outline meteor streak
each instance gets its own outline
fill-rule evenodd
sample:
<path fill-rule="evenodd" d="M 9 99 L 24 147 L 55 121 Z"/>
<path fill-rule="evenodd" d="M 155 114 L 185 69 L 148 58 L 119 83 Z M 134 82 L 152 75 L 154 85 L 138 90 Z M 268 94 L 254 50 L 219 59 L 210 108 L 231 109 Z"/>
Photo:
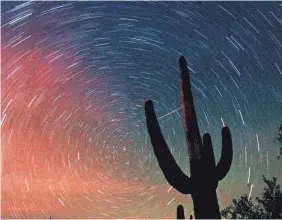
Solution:
<path fill-rule="evenodd" d="M 266 153 L 267 166 L 267 171 L 269 167 L 268 152 L 268 150 Z"/>
<path fill-rule="evenodd" d="M 245 162 L 247 165 L 247 149 L 245 145 Z"/>
<path fill-rule="evenodd" d="M 250 190 L 248 200 L 250 200 L 252 191 L 254 184 L 252 184 Z"/>
<path fill-rule="evenodd" d="M 242 115 L 241 110 L 239 110 L 239 114 L 240 114 L 243 125 L 245 125 L 245 123 Z"/>
<path fill-rule="evenodd" d="M 176 198 L 172 198 L 174 199 L 170 200 L 169 204 L 168 202 L 167 205 L 167 206 L 171 204 L 171 202 Z"/>
<path fill-rule="evenodd" d="M 181 107 L 177 109 L 172 111 L 173 112 L 170 112 L 158 118 L 158 120 L 163 118 L 175 112 L 179 111 L 182 107 Z"/>
<path fill-rule="evenodd" d="M 250 183 L 250 179 L 251 167 L 249 167 L 248 178 L 247 183 L 249 186 Z"/>
<path fill-rule="evenodd" d="M 221 118 L 221 119 L 223 127 L 225 127 L 225 124 L 222 117 Z"/>
<path fill-rule="evenodd" d="M 257 143 L 258 151 L 260 151 L 260 145 L 258 137 L 258 134 L 256 134 Z"/>

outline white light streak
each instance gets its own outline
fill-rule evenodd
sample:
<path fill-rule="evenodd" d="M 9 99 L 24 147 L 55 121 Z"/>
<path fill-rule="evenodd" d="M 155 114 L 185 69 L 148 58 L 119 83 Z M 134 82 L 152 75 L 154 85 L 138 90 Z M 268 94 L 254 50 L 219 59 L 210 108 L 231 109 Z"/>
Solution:
<path fill-rule="evenodd" d="M 255 186 L 252 184 L 250 190 L 248 200 L 250 200 L 253 187 Z"/>
<path fill-rule="evenodd" d="M 3 115 L 4 114 L 9 106 L 13 100 L 14 99 L 10 99 L 10 100 L 7 105 L 3 111 Z"/>
<path fill-rule="evenodd" d="M 174 198 L 171 200 L 170 201 L 167 205 L 167 206 L 171 204 L 171 202 L 176 198 Z"/>
<path fill-rule="evenodd" d="M 266 153 L 267 166 L 267 171 L 269 167 L 268 152 L 268 150 Z"/>
<path fill-rule="evenodd" d="M 14 45 L 13 44 L 12 48 L 18 45 L 27 39 L 31 37 L 31 35 L 29 35 L 29 36 L 23 39 Z"/>
<path fill-rule="evenodd" d="M 209 121 L 207 116 L 205 112 L 204 110 L 204 112 L 205 118 L 209 126 Z"/>
<path fill-rule="evenodd" d="M 278 65 L 275 63 L 275 65 L 282 77 L 282 73 Z"/>
<path fill-rule="evenodd" d="M 35 95 L 35 96 L 28 105 L 28 108 L 31 106 L 37 97 L 37 95 Z"/>
<path fill-rule="evenodd" d="M 15 74 L 21 67 L 22 66 L 18 66 L 12 73 L 8 75 L 8 76 L 5 80 L 9 79 L 9 78 Z"/>
<path fill-rule="evenodd" d="M 258 137 L 258 134 L 256 134 L 257 143 L 258 151 L 260 151 L 260 145 Z"/>
<path fill-rule="evenodd" d="M 239 113 L 241 117 L 243 125 L 245 125 L 245 123 L 240 109 L 239 112 Z"/>
<path fill-rule="evenodd" d="M 250 184 L 250 177 L 251 171 L 251 167 L 249 167 L 248 176 L 247 184 Z"/>
<path fill-rule="evenodd" d="M 62 205 L 63 206 L 65 206 L 63 202 L 59 197 L 58 199 L 59 201 Z"/>
<path fill-rule="evenodd" d="M 27 190 L 29 191 L 29 187 L 27 179 L 25 177 L 25 182 Z"/>
<path fill-rule="evenodd" d="M 177 109 L 172 111 L 173 112 L 170 112 L 158 118 L 158 120 L 163 118 L 175 112 L 179 111 L 182 107 L 181 107 Z"/>
<path fill-rule="evenodd" d="M 247 165 L 247 149 L 245 145 L 245 162 Z"/>
<path fill-rule="evenodd" d="M 225 127 L 225 124 L 222 117 L 221 118 L 221 119 L 223 127 Z"/>
<path fill-rule="evenodd" d="M 168 194 L 172 188 L 172 185 L 167 191 Z"/>

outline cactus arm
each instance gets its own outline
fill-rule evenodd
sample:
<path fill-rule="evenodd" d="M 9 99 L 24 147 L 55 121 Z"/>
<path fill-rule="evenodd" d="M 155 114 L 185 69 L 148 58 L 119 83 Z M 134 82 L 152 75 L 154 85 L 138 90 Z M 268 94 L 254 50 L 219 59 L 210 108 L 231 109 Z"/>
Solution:
<path fill-rule="evenodd" d="M 209 133 L 205 133 L 203 136 L 203 144 L 204 146 L 203 151 L 203 155 L 204 159 L 208 165 L 209 169 L 214 169 L 215 167 L 215 159 L 213 149 L 211 138 L 210 134 Z"/>
<path fill-rule="evenodd" d="M 227 126 L 222 128 L 222 148 L 221 157 L 219 162 L 217 165 L 216 169 L 216 173 L 218 181 L 223 179 L 226 176 L 230 169 L 232 162 L 233 153 L 232 144 L 232 140 L 230 131 L 228 127 Z"/>
<path fill-rule="evenodd" d="M 177 210 L 177 219 L 185 219 L 184 209 L 182 205 L 178 205 Z"/>
<path fill-rule="evenodd" d="M 184 121 L 184 125 L 188 147 L 189 160 L 194 159 L 200 159 L 201 153 L 202 142 L 200 134 L 199 127 L 197 121 L 195 108 L 192 94 L 191 87 L 189 72 L 187 67 L 187 63 L 185 58 L 183 56 L 179 58 L 179 63 L 181 75 L 181 92 L 182 108 Z"/>
<path fill-rule="evenodd" d="M 187 194 L 191 192 L 191 181 L 189 177 L 185 175 L 177 164 L 172 155 L 166 143 L 161 131 L 159 124 L 157 120 L 152 101 L 148 100 L 145 104 L 145 111 L 147 127 L 150 137 L 153 148 L 160 167 L 163 172 L 165 177 L 170 184 L 170 185 L 183 194 Z"/>

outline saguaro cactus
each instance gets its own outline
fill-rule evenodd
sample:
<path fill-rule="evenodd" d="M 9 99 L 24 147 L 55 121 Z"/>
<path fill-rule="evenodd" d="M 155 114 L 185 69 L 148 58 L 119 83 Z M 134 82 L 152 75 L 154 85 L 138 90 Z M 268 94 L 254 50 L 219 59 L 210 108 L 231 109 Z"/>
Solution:
<path fill-rule="evenodd" d="M 177 210 L 177 219 L 185 219 L 184 209 L 182 205 L 178 205 Z"/>
<path fill-rule="evenodd" d="M 161 131 L 154 109 L 153 104 L 151 100 L 146 101 L 145 106 L 145 111 L 147 126 L 153 148 L 160 167 L 163 172 L 165 177 L 172 187 L 184 194 L 191 194 L 194 206 L 195 218 L 216 219 L 221 218 L 216 191 L 218 185 L 218 181 L 222 180 L 228 172 L 231 166 L 233 154 L 231 134 L 228 127 L 222 127 L 222 148 L 221 157 L 219 162 L 216 166 L 212 145 L 211 138 L 208 133 L 204 134 L 203 139 L 201 138 L 196 116 L 195 108 L 191 89 L 190 78 L 185 58 L 182 56 L 179 60 L 181 80 L 181 89 L 182 107 L 186 137 L 190 166 L 191 176 L 189 177 L 185 175 L 177 164 L 170 151 L 161 132 Z"/>

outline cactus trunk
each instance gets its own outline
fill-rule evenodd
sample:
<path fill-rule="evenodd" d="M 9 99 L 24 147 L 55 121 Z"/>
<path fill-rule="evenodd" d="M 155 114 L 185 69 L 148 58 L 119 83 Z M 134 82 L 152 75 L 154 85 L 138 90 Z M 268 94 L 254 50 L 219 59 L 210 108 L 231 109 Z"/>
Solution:
<path fill-rule="evenodd" d="M 221 218 L 220 213 L 217 196 L 216 191 L 217 190 L 208 190 L 210 191 L 205 191 L 197 192 L 192 194 L 192 198 L 194 206 L 194 214 L 196 219 L 219 219 Z"/>

